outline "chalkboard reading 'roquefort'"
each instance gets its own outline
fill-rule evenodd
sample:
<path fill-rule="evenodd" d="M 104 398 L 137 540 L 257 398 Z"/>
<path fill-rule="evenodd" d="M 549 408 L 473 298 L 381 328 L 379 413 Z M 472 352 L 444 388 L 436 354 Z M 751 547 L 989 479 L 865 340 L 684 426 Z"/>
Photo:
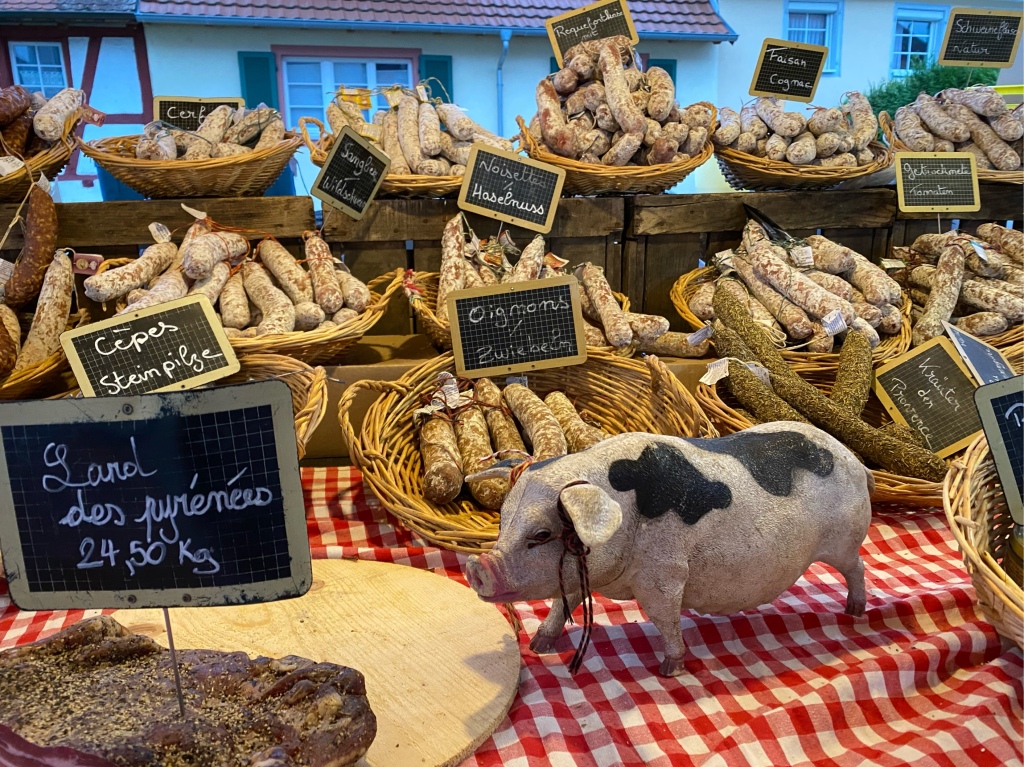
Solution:
<path fill-rule="evenodd" d="M 626 0 L 602 0 L 548 19 L 545 24 L 552 47 L 559 65 L 564 64 L 564 54 L 571 48 L 580 43 L 616 36 L 625 36 L 635 45 L 639 40 Z"/>
<path fill-rule="evenodd" d="M 967 212 L 980 210 L 980 204 L 976 159 L 970 152 L 934 153 L 898 152 L 895 159 L 898 202 L 900 210 L 906 212 Z"/>
<path fill-rule="evenodd" d="M 448 302 L 456 364 L 459 375 L 475 377 L 578 364 L 586 360 L 586 344 L 580 307 L 579 286 L 574 276 L 559 277 L 456 291 L 449 295 Z"/>
<path fill-rule="evenodd" d="M 811 102 L 828 54 L 828 47 L 769 38 L 763 41 L 749 93 L 756 96 L 775 96 L 786 100 Z"/>
<path fill-rule="evenodd" d="M 21 609 L 47 609 L 191 606 L 266 601 L 305 593 L 312 580 L 289 389 L 283 381 L 266 381 L 200 391 L 173 392 L 135 397 L 88 398 L 0 403 L 0 545 L 11 595 Z"/>
<path fill-rule="evenodd" d="M 337 135 L 331 151 L 313 185 L 312 194 L 329 205 L 340 209 L 353 219 L 358 220 L 363 216 L 376 195 L 390 167 L 390 158 L 346 125 Z"/>
<path fill-rule="evenodd" d="M 565 171 L 554 166 L 478 143 L 472 146 L 458 201 L 459 207 L 488 217 L 543 233 L 550 232 L 565 177 Z"/>
<path fill-rule="evenodd" d="M 154 98 L 153 114 L 155 119 L 169 124 L 186 131 L 196 131 L 208 114 L 220 106 L 227 105 L 235 109 L 239 109 L 245 105 L 244 99 L 237 97 L 218 97 L 212 98 L 192 97 L 158 96 Z"/>
<path fill-rule="evenodd" d="M 1005 68 L 1013 65 L 1019 46 L 1024 11 L 987 9 L 961 7 L 951 10 L 938 62 L 946 66 L 963 66 L 987 68 Z"/>

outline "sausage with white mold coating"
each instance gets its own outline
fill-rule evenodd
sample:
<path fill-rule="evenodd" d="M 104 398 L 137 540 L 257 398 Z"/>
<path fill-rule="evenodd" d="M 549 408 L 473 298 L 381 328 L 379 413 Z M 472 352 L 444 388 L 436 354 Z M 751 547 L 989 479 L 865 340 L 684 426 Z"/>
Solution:
<path fill-rule="evenodd" d="M 450 420 L 440 415 L 426 417 L 419 429 L 419 445 L 424 467 L 423 488 L 424 497 L 432 503 L 443 504 L 451 502 L 461 490 L 465 476 L 454 428 Z"/>
<path fill-rule="evenodd" d="M 601 429 L 584 422 L 571 402 L 565 394 L 559 391 L 553 391 L 544 398 L 544 403 L 549 408 L 556 418 L 566 438 L 568 453 L 576 453 L 586 449 L 608 437 Z"/>
<path fill-rule="evenodd" d="M 551 76 L 552 85 L 559 96 L 567 96 L 576 91 L 579 81 L 578 75 L 572 68 L 563 68 Z"/>
<path fill-rule="evenodd" d="M 992 311 L 1003 315 L 1010 323 L 1024 322 L 1024 299 L 996 287 L 992 281 L 984 281 L 976 279 L 964 279 L 960 289 L 959 300 L 962 305 L 980 311 Z M 937 273 L 937 267 L 922 265 L 912 271 L 909 278 L 910 284 L 932 289 Z"/>
<path fill-rule="evenodd" d="M 13 369 L 15 372 L 40 363 L 60 349 L 60 336 L 65 330 L 70 314 L 72 298 L 74 291 L 74 278 L 71 260 L 64 250 L 54 252 L 52 260 L 45 273 L 32 323 Z"/>
<path fill-rule="evenodd" d="M 365 311 L 372 300 L 371 293 L 367 285 L 353 275 L 345 263 L 336 263 L 336 276 L 343 293 L 345 306 L 357 312 L 361 313 Z"/>
<path fill-rule="evenodd" d="M 231 274 L 231 268 L 226 262 L 220 262 L 214 266 L 210 275 L 194 282 L 186 295 L 203 295 L 210 301 L 211 305 L 216 305 L 219 296 Z"/>
<path fill-rule="evenodd" d="M 306 231 L 303 235 L 306 257 L 314 299 L 321 307 L 327 315 L 332 315 L 344 306 L 344 295 L 338 280 L 330 247 L 315 231 Z"/>
<path fill-rule="evenodd" d="M 769 130 L 767 125 L 758 115 L 755 104 L 751 103 L 741 108 L 740 113 L 740 129 L 742 133 L 749 133 L 753 135 L 755 139 L 767 138 Z"/>
<path fill-rule="evenodd" d="M 650 117 L 660 122 L 666 120 L 675 103 L 675 86 L 669 73 L 661 67 L 653 66 L 647 70 L 646 77 L 650 90 L 651 95 L 648 105 L 648 113 Z"/>
<path fill-rule="evenodd" d="M 521 425 L 532 447 L 533 458 L 538 462 L 567 454 L 568 448 L 565 436 L 555 416 L 539 397 L 528 388 L 520 384 L 511 384 L 504 389 L 503 396 L 504 400 Z"/>
<path fill-rule="evenodd" d="M 627 165 L 642 145 L 643 141 L 643 132 L 638 133 L 624 133 L 601 158 L 601 162 L 605 165 L 621 167 Z"/>
<path fill-rule="evenodd" d="M 440 323 L 447 324 L 449 320 L 447 296 L 453 291 L 464 289 L 467 264 L 465 256 L 465 237 L 463 231 L 463 220 L 461 212 L 448 221 L 442 233 L 441 244 L 441 264 L 435 313 Z"/>
<path fill-rule="evenodd" d="M 261 242 L 257 248 L 257 254 L 260 260 L 270 272 L 284 291 L 295 304 L 314 301 L 312 286 L 309 275 L 298 263 L 294 256 L 276 240 L 268 239 Z"/>
<path fill-rule="evenodd" d="M 594 310 L 598 313 L 605 335 L 613 347 L 624 348 L 633 341 L 633 332 L 622 310 L 601 270 L 589 263 L 577 268 L 576 275 Z"/>
<path fill-rule="evenodd" d="M 554 86 L 546 77 L 539 82 L 536 91 L 537 113 L 544 142 L 555 154 L 572 159 L 577 156 L 576 135 L 567 124 L 561 109 L 559 98 Z"/>
<path fill-rule="evenodd" d="M 497 461 L 490 457 L 493 453 L 486 419 L 480 406 L 470 406 L 458 413 L 453 423 L 463 469 L 469 475 L 484 470 Z M 483 480 L 474 480 L 467 483 L 472 496 L 485 508 L 496 510 L 500 508 L 509 488 L 509 484 L 506 478 L 497 477 Z"/>
<path fill-rule="evenodd" d="M 621 60 L 617 44 L 611 41 L 607 41 L 602 45 L 599 60 L 607 101 L 615 120 L 626 134 L 640 134 L 641 139 L 646 127 L 646 119 L 631 98 L 629 84 L 621 64 Z"/>
<path fill-rule="evenodd" d="M 261 264 L 249 261 L 242 265 L 243 282 L 246 294 L 261 310 L 263 317 L 257 328 L 257 335 L 287 333 L 295 330 L 295 306 L 283 291 L 273 285 L 268 273 Z"/>
<path fill-rule="evenodd" d="M 311 301 L 305 301 L 294 305 L 295 322 L 294 329 L 298 331 L 305 331 L 317 329 L 326 321 L 326 315 L 323 309 L 317 304 Z"/>
<path fill-rule="evenodd" d="M 761 242 L 755 245 L 743 258 L 751 265 L 755 274 L 773 287 L 781 294 L 808 313 L 810 317 L 821 318 L 834 311 L 838 311 L 849 326 L 857 315 L 849 302 L 829 292 L 777 257 L 766 243 Z"/>
<path fill-rule="evenodd" d="M 956 305 L 963 282 L 965 257 L 964 248 L 962 242 L 951 242 L 944 250 L 935 269 L 935 276 L 928 299 L 924 307 L 924 311 L 913 330 L 913 342 L 915 346 L 920 345 L 934 337 L 942 334 L 944 330 L 942 322 L 949 320 Z"/>
<path fill-rule="evenodd" d="M 209 276 L 216 264 L 222 261 L 232 261 L 245 255 L 249 249 L 249 244 L 245 237 L 238 233 L 217 231 L 198 236 L 183 249 L 182 265 L 185 276 L 193 280 Z"/>
<path fill-rule="evenodd" d="M 235 329 L 240 331 L 250 324 L 251 317 L 248 299 L 245 292 L 241 271 L 237 271 L 229 277 L 221 291 L 219 298 L 219 305 L 222 324 L 227 328 Z"/>
<path fill-rule="evenodd" d="M 749 263 L 742 258 L 736 257 L 733 262 L 737 272 L 753 296 L 769 311 L 792 338 L 800 340 L 810 337 L 813 332 L 812 323 L 804 310 L 783 296 L 768 283 L 759 278 Z"/>
<path fill-rule="evenodd" d="M 510 451 L 526 451 L 525 445 L 512 417 L 505 409 L 502 399 L 501 390 L 489 379 L 484 378 L 477 380 L 474 384 L 474 397 L 482 404 L 482 408 L 488 427 L 492 446 L 495 452 Z"/>
<path fill-rule="evenodd" d="M 818 137 L 824 134 L 834 132 L 836 129 L 845 124 L 845 118 L 841 109 L 835 108 L 818 108 L 807 121 L 807 130 L 815 136 Z"/>
<path fill-rule="evenodd" d="M 147 247 L 141 256 L 128 264 L 90 276 L 84 282 L 85 293 L 90 299 L 102 303 L 126 294 L 133 290 L 149 283 L 170 266 L 178 251 L 178 246 L 171 242 L 160 242 Z"/>

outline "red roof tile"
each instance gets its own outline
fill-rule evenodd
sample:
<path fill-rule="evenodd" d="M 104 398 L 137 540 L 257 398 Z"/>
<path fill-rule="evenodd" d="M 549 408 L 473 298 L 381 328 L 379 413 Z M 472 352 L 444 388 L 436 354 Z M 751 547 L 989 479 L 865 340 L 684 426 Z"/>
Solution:
<path fill-rule="evenodd" d="M 54 12 L 66 14 L 118 14 L 134 14 L 136 4 L 135 0 L 0 0 L 0 13 L 25 13 Z"/>
<path fill-rule="evenodd" d="M 420 0 L 363 0 L 356 2 L 333 0 L 140 0 L 138 9 L 139 21 L 151 21 L 147 16 L 158 15 L 171 22 L 172 15 L 193 23 L 204 17 L 212 23 L 239 22 L 247 23 L 328 22 L 334 24 L 352 23 L 358 26 L 369 24 L 397 24 L 451 26 L 486 29 L 543 30 L 546 18 L 586 5 L 585 0 L 449 0 L 443 3 L 431 3 Z M 716 12 L 711 2 L 698 0 L 667 2 L 635 0 L 629 4 L 639 35 L 678 36 L 696 35 L 732 39 L 736 34 Z"/>

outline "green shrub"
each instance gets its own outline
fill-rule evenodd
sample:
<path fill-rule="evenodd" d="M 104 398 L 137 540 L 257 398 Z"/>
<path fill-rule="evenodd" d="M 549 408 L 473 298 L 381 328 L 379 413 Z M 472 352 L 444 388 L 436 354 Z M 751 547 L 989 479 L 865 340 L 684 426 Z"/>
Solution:
<path fill-rule="evenodd" d="M 904 79 L 891 79 L 878 84 L 873 84 L 866 94 L 876 115 L 884 109 L 891 117 L 898 108 L 914 101 L 921 92 L 933 95 L 946 88 L 963 88 L 969 85 L 992 85 L 996 82 L 1000 70 L 993 68 L 980 68 L 950 67 L 933 64 L 927 66 L 917 64 L 912 66 L 913 72 Z"/>

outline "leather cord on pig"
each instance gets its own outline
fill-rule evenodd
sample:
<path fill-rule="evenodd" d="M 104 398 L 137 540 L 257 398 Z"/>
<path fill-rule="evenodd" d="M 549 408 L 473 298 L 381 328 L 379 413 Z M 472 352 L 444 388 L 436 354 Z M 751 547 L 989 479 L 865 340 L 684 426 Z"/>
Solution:
<path fill-rule="evenodd" d="M 562 532 L 559 539 L 563 546 L 559 561 L 558 569 L 560 596 L 567 621 L 570 625 L 574 623 L 568 601 L 564 584 L 564 560 L 567 553 L 576 558 L 582 596 L 583 614 L 582 626 L 583 630 L 581 640 L 568 667 L 569 672 L 574 675 L 579 669 L 589 645 L 593 621 L 593 602 L 589 582 L 589 574 L 586 558 L 590 550 L 579 538 L 572 521 L 560 499 L 558 505 L 559 518 L 562 524 Z M 565 487 L 587 483 L 580 481 L 575 481 Z"/>

